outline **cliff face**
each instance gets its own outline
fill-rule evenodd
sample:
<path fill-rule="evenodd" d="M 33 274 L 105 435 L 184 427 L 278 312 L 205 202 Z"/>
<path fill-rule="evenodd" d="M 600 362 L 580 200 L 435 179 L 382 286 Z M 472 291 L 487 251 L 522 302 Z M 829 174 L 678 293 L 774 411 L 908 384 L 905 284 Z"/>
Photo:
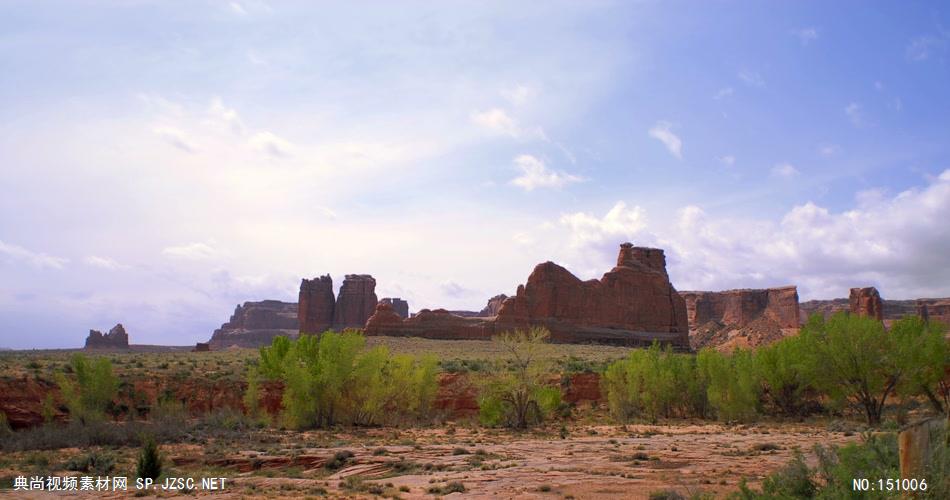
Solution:
<path fill-rule="evenodd" d="M 797 287 L 791 286 L 779 288 L 730 290 L 719 292 L 697 291 L 685 291 L 680 293 L 685 300 L 690 326 L 692 348 L 713 347 L 723 350 L 730 350 L 736 347 L 752 347 L 772 342 L 794 332 L 799 327 L 799 309 Z"/>
<path fill-rule="evenodd" d="M 849 310 L 851 314 L 870 317 L 882 321 L 883 319 L 883 304 L 879 293 L 877 289 L 873 287 L 867 287 L 863 288 L 851 288 L 849 298 Z"/>
<path fill-rule="evenodd" d="M 950 326 L 950 298 L 940 298 L 938 299 L 917 299 L 916 304 L 917 314 L 928 321 L 937 321 L 946 326 Z"/>
<path fill-rule="evenodd" d="M 409 318 L 409 309 L 408 302 L 400 298 L 384 298 L 379 301 L 382 303 L 390 304 L 395 312 L 403 319 Z"/>
<path fill-rule="evenodd" d="M 299 331 L 306 333 L 320 333 L 330 328 L 333 324 L 335 303 L 332 279 L 328 274 L 317 278 L 309 279 L 302 279 L 298 297 L 298 315 Z"/>
<path fill-rule="evenodd" d="M 333 312 L 333 326 L 335 330 L 341 330 L 349 328 L 362 329 L 365 325 L 367 320 L 373 313 L 378 302 L 375 292 L 376 281 L 371 275 L 363 275 L 352 274 L 346 275 L 337 298 Z"/>
<path fill-rule="evenodd" d="M 516 296 L 504 298 L 495 318 L 464 318 L 443 310 L 423 311 L 403 322 L 388 305 L 380 304 L 366 326 L 366 333 L 372 335 L 411 335 L 435 338 L 488 338 L 495 333 L 536 325 L 550 328 L 553 342 L 579 343 L 588 342 L 627 345 L 647 345 L 654 340 L 684 348 L 688 348 L 688 328 L 685 303 L 669 282 L 662 250 L 636 247 L 628 243 L 622 245 L 617 265 L 599 280 L 582 281 L 562 267 L 550 262 L 539 264 L 529 276 L 526 285 L 519 286 Z"/>
<path fill-rule="evenodd" d="M 104 334 L 96 330 L 90 330 L 89 334 L 85 341 L 85 349 L 128 349 L 129 345 L 129 337 L 122 324 L 116 324 L 108 333 Z"/>
<path fill-rule="evenodd" d="M 216 350 L 226 348 L 234 345 L 242 347 L 256 347 L 267 344 L 277 335 L 295 335 L 298 329 L 297 304 L 271 300 L 266 300 L 258 302 L 247 302 L 237 306 L 230 319 L 214 332 L 207 348 Z"/>

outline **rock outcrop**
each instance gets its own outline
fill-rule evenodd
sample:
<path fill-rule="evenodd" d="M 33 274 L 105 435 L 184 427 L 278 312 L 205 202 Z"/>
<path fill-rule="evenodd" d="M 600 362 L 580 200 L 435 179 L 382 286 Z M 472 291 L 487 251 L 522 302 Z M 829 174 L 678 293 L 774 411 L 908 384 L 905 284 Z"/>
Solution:
<path fill-rule="evenodd" d="M 544 326 L 551 330 L 551 341 L 566 343 L 605 343 L 623 345 L 650 345 L 654 340 L 684 349 L 688 349 L 688 328 L 685 303 L 670 283 L 662 250 L 636 247 L 628 243 L 622 245 L 616 266 L 599 280 L 583 281 L 552 261 L 537 265 L 525 284 L 518 287 L 516 295 L 503 300 L 496 316 L 488 318 L 465 318 L 443 310 L 423 310 L 407 320 L 401 320 L 389 304 L 380 304 L 365 326 L 367 335 L 408 335 L 432 338 L 453 339 L 489 338 L 496 333 L 517 328 Z"/>
<path fill-rule="evenodd" d="M 851 288 L 849 298 L 849 310 L 851 314 L 870 317 L 883 322 L 883 304 L 879 293 L 877 289 L 873 287 L 865 287 L 863 288 Z"/>
<path fill-rule="evenodd" d="M 209 343 L 197 342 L 195 347 L 192 352 L 210 352 L 211 350 L 210 345 Z"/>
<path fill-rule="evenodd" d="M 297 304 L 272 300 L 266 300 L 257 302 L 249 302 L 236 306 L 235 310 L 230 319 L 214 332 L 208 344 L 209 349 L 218 350 L 232 346 L 247 347 L 256 347 L 270 343 L 273 338 L 280 335 L 296 336 L 298 329 L 298 311 Z"/>
<path fill-rule="evenodd" d="M 373 315 L 378 301 L 375 291 L 376 281 L 371 275 L 348 274 L 345 278 L 339 292 L 333 313 L 333 326 L 337 331 L 349 328 L 362 329 L 365 325 L 369 317 Z"/>
<path fill-rule="evenodd" d="M 302 279 L 299 291 L 298 302 L 298 320 L 300 332 L 316 334 L 333 327 L 335 303 L 332 279 L 328 274 L 311 280 Z"/>
<path fill-rule="evenodd" d="M 486 306 L 478 313 L 478 316 L 485 317 L 497 316 L 504 302 L 509 297 L 504 294 L 499 294 L 489 299 Z"/>
<path fill-rule="evenodd" d="M 104 334 L 96 330 L 90 330 L 88 336 L 85 341 L 85 349 L 129 349 L 129 337 L 121 323 L 113 327 L 108 333 Z"/>
<path fill-rule="evenodd" d="M 402 318 L 405 319 L 409 317 L 409 311 L 408 302 L 400 298 L 383 298 L 379 302 L 389 304 L 393 306 L 393 310 Z"/>
<path fill-rule="evenodd" d="M 754 347 L 772 342 L 796 331 L 799 325 L 799 308 L 797 288 L 792 286 L 778 288 L 729 290 L 720 292 L 698 291 L 685 291 L 679 293 L 685 299 L 690 328 L 690 341 L 693 348 L 712 347 L 723 350 L 731 350 L 737 347 Z"/>
<path fill-rule="evenodd" d="M 942 298 L 938 299 L 916 299 L 917 314 L 927 321 L 936 321 L 941 323 L 945 326 L 950 326 L 950 298 Z"/>

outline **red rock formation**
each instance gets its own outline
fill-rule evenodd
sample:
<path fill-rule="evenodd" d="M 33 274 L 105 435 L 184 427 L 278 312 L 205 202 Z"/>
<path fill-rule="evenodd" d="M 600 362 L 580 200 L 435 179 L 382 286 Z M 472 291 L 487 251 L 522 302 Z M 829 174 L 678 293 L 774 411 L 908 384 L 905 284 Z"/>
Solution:
<path fill-rule="evenodd" d="M 539 264 L 530 275 L 526 284 L 519 287 L 516 296 L 505 299 L 495 318 L 464 318 L 443 310 L 425 310 L 403 322 L 387 305 L 381 305 L 367 322 L 365 331 L 369 335 L 406 335 L 448 339 L 471 338 L 488 338 L 497 332 L 536 325 L 547 327 L 552 332 L 551 341 L 569 343 L 607 343 L 625 345 L 647 345 L 656 340 L 683 348 L 688 348 L 688 332 L 685 303 L 669 282 L 662 250 L 639 248 L 628 243 L 622 245 L 618 265 L 598 280 L 582 281 L 562 267 L 550 262 Z"/>
<path fill-rule="evenodd" d="M 685 299 L 690 326 L 692 348 L 713 347 L 723 350 L 731 350 L 736 347 L 753 347 L 773 342 L 793 333 L 800 324 L 797 287 L 792 286 L 770 289 L 743 289 L 718 292 L 696 291 L 679 292 Z"/>
<path fill-rule="evenodd" d="M 210 349 L 220 350 L 234 345 L 242 347 L 256 347 L 270 343 L 275 336 L 282 335 L 294 336 L 298 331 L 297 304 L 271 300 L 265 300 L 258 302 L 247 302 L 237 306 L 229 321 L 213 332 L 212 338 L 208 342 Z"/>
<path fill-rule="evenodd" d="M 917 299 L 917 314 L 927 321 L 936 321 L 941 323 L 945 326 L 950 326 L 950 298 L 941 298 L 939 299 Z"/>
<path fill-rule="evenodd" d="M 376 281 L 371 275 L 361 275 L 352 274 L 346 275 L 340 290 L 333 313 L 333 329 L 340 330 L 351 328 L 363 328 L 369 317 L 373 315 L 378 301 L 375 291 Z"/>
<path fill-rule="evenodd" d="M 575 373 L 569 377 L 567 386 L 564 390 L 564 401 L 574 404 L 584 401 L 599 402 L 602 398 L 600 387 L 601 376 L 597 373 Z"/>
<path fill-rule="evenodd" d="M 409 318 L 409 311 L 408 302 L 400 298 L 383 298 L 380 302 L 392 305 L 395 312 L 403 319 Z"/>
<path fill-rule="evenodd" d="M 875 287 L 866 287 L 864 288 L 850 288 L 849 309 L 851 314 L 870 317 L 881 321 L 884 319 L 883 312 L 883 304 L 879 293 Z"/>
<path fill-rule="evenodd" d="M 332 279 L 328 274 L 311 280 L 303 279 L 300 286 L 298 308 L 298 320 L 300 332 L 315 334 L 320 333 L 332 327 L 334 322 L 334 314 L 335 304 Z"/>
<path fill-rule="evenodd" d="M 195 347 L 192 352 L 210 352 L 211 348 L 210 349 L 210 344 L 208 343 L 197 342 Z"/>
<path fill-rule="evenodd" d="M 128 341 L 129 337 L 121 323 L 111 329 L 108 333 L 104 335 L 100 332 L 96 330 L 90 330 L 89 335 L 85 342 L 85 349 L 128 349 L 129 345 Z"/>
<path fill-rule="evenodd" d="M 504 302 L 508 297 L 507 295 L 503 294 L 499 294 L 489 299 L 487 304 L 478 314 L 478 316 L 483 317 L 487 317 L 496 316 L 500 310 Z"/>
<path fill-rule="evenodd" d="M 59 401 L 59 391 L 55 384 L 45 380 L 25 376 L 19 379 L 15 378 L 0 378 L 0 413 L 5 414 L 10 427 L 15 430 L 38 426 L 44 424 L 44 402 L 48 395 L 52 395 L 54 401 Z M 54 419 L 58 421 L 65 420 L 65 414 L 54 408 Z"/>

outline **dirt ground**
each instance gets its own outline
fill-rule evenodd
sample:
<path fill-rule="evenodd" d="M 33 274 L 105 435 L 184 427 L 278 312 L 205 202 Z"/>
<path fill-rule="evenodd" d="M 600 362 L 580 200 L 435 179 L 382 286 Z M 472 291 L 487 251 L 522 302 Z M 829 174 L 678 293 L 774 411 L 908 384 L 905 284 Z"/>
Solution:
<path fill-rule="evenodd" d="M 647 498 L 652 491 L 674 490 L 686 496 L 702 491 L 720 496 L 735 490 L 742 477 L 755 486 L 763 477 L 787 463 L 798 448 L 811 459 L 814 444 L 840 444 L 859 439 L 855 434 L 829 431 L 825 423 L 764 423 L 746 426 L 680 422 L 669 425 L 578 425 L 564 428 L 554 425 L 526 433 L 463 426 L 434 429 L 373 429 L 341 434 L 324 431 L 299 433 L 277 430 L 270 445 L 235 446 L 210 453 L 200 445 L 172 445 L 161 448 L 171 469 L 165 472 L 169 476 L 227 477 L 225 490 L 213 492 L 197 489 L 188 493 L 154 490 L 147 494 L 163 498 L 205 496 L 217 498 L 316 498 L 322 496 L 356 498 L 430 498 L 440 494 L 452 498 Z M 122 498 L 136 495 L 135 488 L 123 493 L 4 492 L 8 498 Z M 334 454 L 345 457 L 333 465 Z"/>

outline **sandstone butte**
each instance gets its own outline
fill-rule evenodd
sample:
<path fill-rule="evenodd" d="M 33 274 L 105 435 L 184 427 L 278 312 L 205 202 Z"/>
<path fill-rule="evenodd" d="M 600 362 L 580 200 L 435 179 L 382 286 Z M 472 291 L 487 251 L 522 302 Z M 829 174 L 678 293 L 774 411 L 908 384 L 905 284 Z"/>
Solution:
<path fill-rule="evenodd" d="M 663 250 L 639 247 L 626 243 L 621 246 L 616 266 L 597 280 L 582 281 L 564 268 L 550 261 L 537 265 L 524 285 L 519 286 L 516 295 L 504 299 L 494 317 L 461 317 L 443 309 L 432 310 L 424 309 L 414 316 L 404 320 L 387 304 L 378 304 L 375 313 L 367 321 L 364 331 L 368 335 L 411 336 L 441 339 L 486 339 L 504 331 L 532 326 L 545 326 L 551 331 L 551 341 L 565 343 L 600 343 L 636 346 L 648 345 L 655 341 L 688 350 L 688 327 L 685 302 L 669 282 Z"/>
<path fill-rule="evenodd" d="M 90 330 L 88 336 L 85 341 L 85 349 L 129 349 L 129 336 L 121 323 L 113 327 L 108 333 L 104 334 L 96 330 Z"/>
<path fill-rule="evenodd" d="M 233 346 L 246 347 L 258 347 L 270 343 L 274 337 L 282 335 L 296 335 L 298 330 L 297 311 L 297 304 L 271 300 L 266 300 L 257 302 L 247 302 L 237 306 L 229 321 L 213 332 L 212 336 L 208 343 L 209 350 L 218 350 Z"/>
<path fill-rule="evenodd" d="M 712 347 L 726 351 L 739 347 L 753 347 L 773 342 L 797 331 L 800 315 L 797 288 L 792 286 L 778 288 L 758 289 L 740 289 L 714 292 L 708 291 L 684 291 L 679 293 L 685 299 L 690 329 L 692 348 Z"/>
<path fill-rule="evenodd" d="M 870 317 L 883 322 L 883 303 L 880 295 L 877 289 L 873 287 L 865 287 L 863 288 L 851 288 L 849 298 L 849 309 L 851 314 Z"/>
<path fill-rule="evenodd" d="M 386 303 L 392 305 L 394 310 L 401 318 L 405 319 L 409 317 L 409 309 L 408 302 L 400 298 L 384 298 L 379 301 L 382 303 Z"/>

